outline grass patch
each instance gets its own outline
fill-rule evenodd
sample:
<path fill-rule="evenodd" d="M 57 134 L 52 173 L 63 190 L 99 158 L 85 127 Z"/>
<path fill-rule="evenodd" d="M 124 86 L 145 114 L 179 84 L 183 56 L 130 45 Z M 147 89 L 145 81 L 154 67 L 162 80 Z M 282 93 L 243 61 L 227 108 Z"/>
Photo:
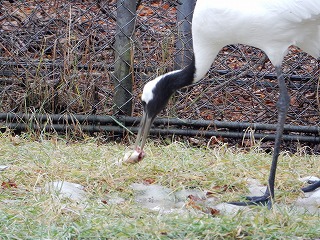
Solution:
<path fill-rule="evenodd" d="M 298 180 L 299 176 L 318 175 L 320 171 L 320 156 L 305 154 L 302 150 L 295 154 L 284 152 L 280 156 L 276 187 L 276 199 L 277 203 L 286 207 L 276 207 L 270 211 L 263 207 L 253 207 L 248 210 L 238 212 L 235 216 L 227 215 L 212 216 L 191 211 L 185 214 L 163 214 L 142 208 L 134 202 L 134 194 L 129 185 L 133 183 L 140 183 L 149 178 L 156 183 L 177 190 L 184 188 L 194 188 L 212 191 L 221 202 L 237 200 L 247 193 L 246 178 L 255 178 L 266 185 L 271 160 L 271 156 L 258 148 L 253 148 L 249 151 L 243 151 L 222 145 L 212 148 L 193 148 L 179 142 L 163 145 L 152 142 L 148 143 L 146 150 L 147 156 L 142 162 L 135 165 L 120 165 L 114 164 L 125 155 L 126 146 L 114 143 L 100 144 L 92 138 L 79 143 L 70 143 L 64 140 L 51 139 L 34 142 L 27 137 L 13 137 L 4 134 L 0 138 L 0 165 L 8 165 L 10 169 L 0 172 L 0 183 L 11 183 L 11 186 L 2 186 L 0 190 L 0 239 L 85 239 L 89 238 L 130 239 L 297 239 L 314 239 L 320 237 L 320 215 L 298 211 L 291 205 L 302 193 L 297 190 L 303 186 Z M 55 180 L 62 180 L 80 184 L 85 187 L 88 197 L 87 201 L 79 203 L 59 198 L 54 194 L 43 191 L 44 184 Z M 126 200 L 118 204 L 110 204 L 102 200 L 111 195 L 116 195 Z M 222 193 L 219 189 L 225 189 Z"/>

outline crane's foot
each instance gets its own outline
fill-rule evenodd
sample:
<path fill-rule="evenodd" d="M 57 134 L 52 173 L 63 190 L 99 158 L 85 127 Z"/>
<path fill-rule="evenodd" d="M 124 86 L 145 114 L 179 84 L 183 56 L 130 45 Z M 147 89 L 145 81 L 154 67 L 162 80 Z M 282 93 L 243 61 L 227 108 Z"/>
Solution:
<path fill-rule="evenodd" d="M 271 197 L 269 193 L 265 193 L 264 195 L 260 196 L 248 196 L 245 198 L 249 201 L 239 202 L 228 202 L 231 204 L 239 206 L 248 206 L 252 205 L 261 206 L 268 206 L 269 210 L 270 209 L 272 208 L 272 204 Z"/>
<path fill-rule="evenodd" d="M 313 191 L 318 188 L 320 187 L 320 180 L 318 181 L 308 181 L 309 185 L 305 187 L 304 186 L 301 190 L 304 192 L 309 192 Z"/>

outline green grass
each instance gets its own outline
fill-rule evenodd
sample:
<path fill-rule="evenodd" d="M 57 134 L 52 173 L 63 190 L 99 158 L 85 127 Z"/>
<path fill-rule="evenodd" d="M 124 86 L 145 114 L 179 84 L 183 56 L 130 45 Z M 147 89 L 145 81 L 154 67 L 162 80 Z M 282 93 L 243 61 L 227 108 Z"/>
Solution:
<path fill-rule="evenodd" d="M 213 216 L 191 209 L 183 214 L 162 214 L 143 208 L 134 202 L 134 191 L 128 186 L 134 182 L 141 183 L 147 179 L 151 179 L 157 183 L 175 190 L 183 188 L 195 188 L 212 191 L 220 202 L 238 200 L 247 193 L 246 178 L 255 178 L 266 185 L 271 156 L 257 147 L 247 151 L 231 148 L 221 144 L 211 148 L 194 148 L 180 142 L 175 142 L 166 145 L 149 142 L 146 150 L 147 156 L 142 162 L 135 165 L 120 165 L 114 164 L 123 157 L 126 146 L 114 143 L 102 144 L 93 139 L 70 143 L 61 139 L 57 141 L 54 137 L 48 140 L 36 141 L 27 136 L 13 137 L 4 133 L 0 138 L 0 165 L 7 165 L 11 167 L 0 173 L 0 183 L 12 181 L 13 187 L 0 187 L 0 239 L 96 239 L 100 238 L 117 239 L 289 239 L 316 239 L 320 237 L 320 215 L 295 210 L 292 204 L 302 193 L 297 191 L 302 185 L 298 180 L 299 176 L 318 175 L 320 171 L 320 156 L 305 154 L 302 148 L 296 155 L 285 152 L 281 154 L 277 173 L 276 196 L 276 206 L 271 211 L 264 207 L 253 207 L 239 212 L 235 215 L 219 215 Z M 43 191 L 44 184 L 56 180 L 63 180 L 83 185 L 88 195 L 88 200 L 79 204 L 67 199 L 61 199 L 53 194 Z M 126 200 L 118 204 L 110 204 L 102 200 L 115 195 Z M 220 191 L 226 187 L 227 191 Z"/>

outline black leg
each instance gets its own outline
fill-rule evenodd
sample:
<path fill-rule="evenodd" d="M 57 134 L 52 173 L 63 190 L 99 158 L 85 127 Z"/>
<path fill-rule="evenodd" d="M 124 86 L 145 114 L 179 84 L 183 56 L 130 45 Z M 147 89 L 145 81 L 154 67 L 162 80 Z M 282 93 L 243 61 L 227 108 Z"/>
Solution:
<path fill-rule="evenodd" d="M 277 66 L 276 68 L 276 72 L 278 79 L 279 88 L 280 94 L 278 102 L 277 101 L 278 116 L 277 131 L 275 140 L 274 151 L 272 161 L 269 178 L 268 184 L 269 184 L 268 188 L 270 192 L 271 200 L 274 198 L 274 187 L 276 171 L 278 159 L 278 157 L 280 153 L 280 148 L 283 132 L 285 122 L 290 102 L 290 97 L 288 93 L 285 81 L 283 75 L 282 71 L 281 66 Z"/>
<path fill-rule="evenodd" d="M 271 166 L 268 183 L 267 190 L 263 196 L 253 197 L 247 197 L 248 202 L 231 202 L 232 204 L 244 206 L 245 205 L 263 205 L 267 204 L 268 208 L 272 208 L 272 204 L 274 197 L 274 189 L 276 170 L 277 166 L 278 158 L 280 151 L 282 136 L 287 113 L 290 102 L 290 98 L 287 89 L 282 71 L 280 66 L 276 66 L 276 72 L 278 80 L 280 95 L 277 104 L 278 113 L 278 117 L 277 130 L 275 140 L 274 149 Z"/>

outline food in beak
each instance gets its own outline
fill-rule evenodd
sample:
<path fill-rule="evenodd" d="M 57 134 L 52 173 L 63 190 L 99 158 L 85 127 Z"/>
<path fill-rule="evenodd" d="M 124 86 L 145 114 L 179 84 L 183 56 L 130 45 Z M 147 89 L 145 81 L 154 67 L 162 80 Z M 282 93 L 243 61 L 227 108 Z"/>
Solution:
<path fill-rule="evenodd" d="M 123 159 L 123 162 L 126 163 L 137 163 L 141 161 L 144 157 L 145 155 L 144 151 L 139 148 L 141 147 L 137 147 L 133 152 L 131 151 L 126 153 Z"/>

